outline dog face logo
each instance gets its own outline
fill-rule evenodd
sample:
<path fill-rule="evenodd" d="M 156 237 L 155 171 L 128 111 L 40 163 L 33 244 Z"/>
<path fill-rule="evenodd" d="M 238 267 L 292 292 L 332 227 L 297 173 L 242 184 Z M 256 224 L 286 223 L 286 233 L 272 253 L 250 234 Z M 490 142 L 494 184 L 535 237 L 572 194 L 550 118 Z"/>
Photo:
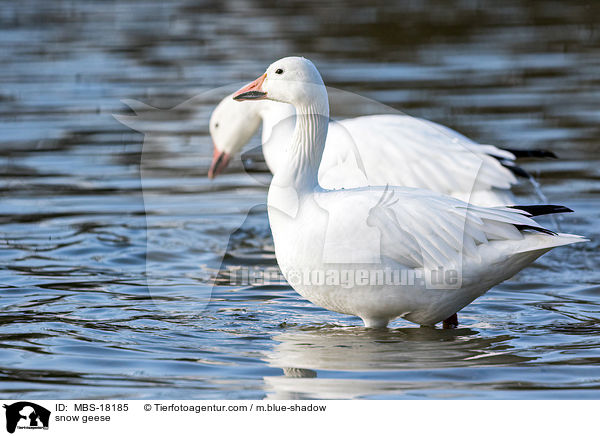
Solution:
<path fill-rule="evenodd" d="M 6 409 L 6 428 L 9 433 L 14 433 L 16 428 L 33 429 L 47 429 L 49 424 L 50 415 L 50 411 L 34 403 L 24 401 L 2 406 Z"/>

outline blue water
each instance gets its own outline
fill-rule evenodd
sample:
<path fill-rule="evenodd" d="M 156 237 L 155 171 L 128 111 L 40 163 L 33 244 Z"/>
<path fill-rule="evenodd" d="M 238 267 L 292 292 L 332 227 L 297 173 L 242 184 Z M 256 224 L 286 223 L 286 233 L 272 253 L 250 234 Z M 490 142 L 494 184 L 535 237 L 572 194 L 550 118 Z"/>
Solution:
<path fill-rule="evenodd" d="M 0 398 L 169 398 L 192 399 L 291 398 L 536 398 L 600 398 L 600 267 L 598 257 L 600 189 L 600 52 L 599 3 L 570 1 L 568 7 L 548 1 L 438 1 L 360 4 L 356 2 L 270 2 L 124 1 L 40 1 L 0 3 L 0 260 Z M 250 285 L 232 285 L 231 272 L 238 269 L 277 271 L 264 203 L 270 177 L 259 154 L 252 148 L 215 182 L 205 178 L 213 152 L 206 121 L 215 103 L 239 83 L 256 78 L 273 59 L 298 53 L 315 61 L 329 86 L 381 102 L 393 109 L 446 124 L 481 142 L 516 148 L 542 148 L 554 151 L 560 159 L 521 162 L 536 178 L 547 200 L 576 210 L 558 219 L 562 231 L 586 235 L 592 242 L 557 249 L 460 312 L 461 328 L 452 331 L 417 327 L 399 319 L 387 333 L 364 330 L 359 319 L 322 310 L 301 298 L 281 279 Z M 376 110 L 356 102 L 332 106 L 333 117 L 354 116 Z M 515 189 L 521 202 L 538 202 L 534 187 L 526 179 Z M 132 111 L 122 100 L 134 99 L 159 109 Z M 113 113 L 137 117 L 127 126 L 114 119 Z"/>

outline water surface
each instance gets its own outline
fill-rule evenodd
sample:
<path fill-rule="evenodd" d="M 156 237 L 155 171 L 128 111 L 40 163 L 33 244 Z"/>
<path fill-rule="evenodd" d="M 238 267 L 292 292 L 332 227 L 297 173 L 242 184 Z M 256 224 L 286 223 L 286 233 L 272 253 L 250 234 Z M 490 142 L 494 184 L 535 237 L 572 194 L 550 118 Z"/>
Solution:
<path fill-rule="evenodd" d="M 459 398 L 463 399 L 556 398 L 600 398 L 600 280 L 598 255 L 599 226 L 600 76 L 600 5 L 594 2 L 510 1 L 438 1 L 360 4 L 356 2 L 204 2 L 176 1 L 3 2 L 0 6 L 0 169 L 0 393 L 9 398 L 169 398 L 194 399 L 327 398 Z M 256 78 L 272 60 L 294 53 L 314 60 L 328 85 L 373 99 L 403 112 L 440 122 L 483 142 L 514 148 L 552 149 L 561 159 L 523 162 L 523 167 L 536 176 L 548 201 L 569 206 L 577 212 L 559 218 L 561 231 L 586 235 L 592 242 L 557 249 L 460 312 L 461 328 L 451 331 L 416 327 L 399 319 L 386 333 L 364 330 L 359 319 L 322 310 L 299 297 L 282 279 L 263 284 L 233 285 L 229 272 L 240 267 L 278 272 L 264 206 L 269 178 L 258 152 L 250 151 L 214 182 L 205 177 L 213 153 L 206 123 L 213 105 L 238 83 Z M 373 110 L 359 104 L 337 104 L 333 117 L 355 116 Z M 522 202 L 539 201 L 530 183 L 524 181 L 515 189 Z M 139 100 L 161 110 L 129 109 L 122 99 Z M 112 114 L 131 116 L 126 127 Z"/>

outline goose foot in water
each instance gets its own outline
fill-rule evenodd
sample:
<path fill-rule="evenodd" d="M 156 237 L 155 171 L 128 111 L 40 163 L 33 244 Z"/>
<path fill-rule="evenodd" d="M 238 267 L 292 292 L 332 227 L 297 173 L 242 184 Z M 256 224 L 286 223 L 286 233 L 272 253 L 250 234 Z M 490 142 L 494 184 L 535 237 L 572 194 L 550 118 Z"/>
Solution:
<path fill-rule="evenodd" d="M 454 314 L 443 321 L 443 329 L 454 329 L 458 327 L 458 318 L 456 313 Z"/>

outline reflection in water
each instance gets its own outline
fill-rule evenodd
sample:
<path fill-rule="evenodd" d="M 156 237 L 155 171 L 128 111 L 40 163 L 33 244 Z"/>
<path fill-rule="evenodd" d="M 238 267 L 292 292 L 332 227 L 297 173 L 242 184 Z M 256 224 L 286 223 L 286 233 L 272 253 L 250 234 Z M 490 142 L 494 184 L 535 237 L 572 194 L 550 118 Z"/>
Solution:
<path fill-rule="evenodd" d="M 307 398 L 336 399 L 379 396 L 400 397 L 412 390 L 426 389 L 447 391 L 451 389 L 453 383 L 445 383 L 440 386 L 440 379 L 450 377 L 462 378 L 460 368 L 514 365 L 530 361 L 533 357 L 520 357 L 510 345 L 511 335 L 483 338 L 475 331 L 467 328 L 455 330 L 444 330 L 429 328 L 409 328 L 381 331 L 356 328 L 325 327 L 321 328 L 297 330 L 274 336 L 276 343 L 272 353 L 268 354 L 267 361 L 270 366 L 282 368 L 285 375 L 265 377 L 267 398 L 274 399 Z"/>

